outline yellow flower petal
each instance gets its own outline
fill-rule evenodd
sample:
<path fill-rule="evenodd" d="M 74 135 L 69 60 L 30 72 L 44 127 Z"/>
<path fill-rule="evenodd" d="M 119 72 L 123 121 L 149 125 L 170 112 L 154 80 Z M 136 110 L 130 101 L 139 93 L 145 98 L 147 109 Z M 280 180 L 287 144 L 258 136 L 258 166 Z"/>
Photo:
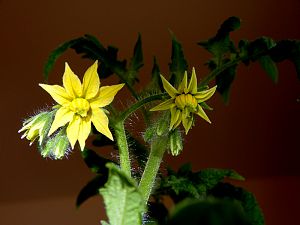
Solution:
<path fill-rule="evenodd" d="M 81 122 L 81 117 L 77 115 L 76 114 L 73 118 L 73 119 L 69 124 L 67 128 L 67 136 L 71 145 L 72 149 L 74 149 L 75 144 L 78 139 L 79 129 Z"/>
<path fill-rule="evenodd" d="M 51 96 L 57 103 L 61 105 L 65 105 L 69 103 L 71 101 L 71 97 L 69 96 L 64 88 L 58 85 L 51 85 L 43 84 L 39 84 L 39 86 L 43 88 L 46 92 L 48 92 Z"/>
<path fill-rule="evenodd" d="M 199 103 L 203 102 L 207 100 L 212 97 L 213 94 L 215 93 L 217 86 L 214 86 L 214 87 L 207 90 L 198 92 L 194 95 L 198 102 Z"/>
<path fill-rule="evenodd" d="M 178 94 L 179 93 L 165 78 L 161 75 L 160 75 L 163 85 L 163 86 L 165 90 L 171 97 L 175 97 L 177 93 Z"/>
<path fill-rule="evenodd" d="M 197 92 L 197 78 L 196 76 L 195 69 L 193 66 L 192 70 L 192 74 L 190 82 L 188 87 L 188 91 L 189 93 L 196 94 Z"/>
<path fill-rule="evenodd" d="M 65 63 L 65 71 L 63 77 L 63 85 L 65 88 L 67 93 L 73 98 L 81 97 L 82 95 L 82 88 L 81 83 L 77 75 L 74 74 L 74 73 L 69 66 L 68 63 Z"/>
<path fill-rule="evenodd" d="M 195 113 L 208 122 L 211 123 L 210 119 L 208 117 L 200 105 L 198 105 L 197 110 Z"/>
<path fill-rule="evenodd" d="M 88 117 L 82 118 L 81 121 L 79 128 L 78 139 L 81 150 L 83 151 L 85 146 L 85 142 L 89 135 L 91 130 L 91 120 L 89 115 Z"/>
<path fill-rule="evenodd" d="M 188 89 L 187 91 L 187 71 L 185 71 L 184 76 L 180 84 L 179 83 L 178 91 L 179 93 L 183 93 L 183 92 L 187 93 Z"/>
<path fill-rule="evenodd" d="M 54 132 L 60 127 L 65 125 L 67 123 L 71 121 L 74 115 L 74 112 L 70 111 L 69 108 L 65 107 L 60 107 L 62 108 L 59 108 L 55 115 L 55 117 L 50 129 L 48 133 L 48 137 L 49 136 Z"/>
<path fill-rule="evenodd" d="M 102 109 L 98 108 L 93 108 L 92 111 L 92 122 L 97 130 L 104 135 L 110 139 L 113 140 L 113 137 L 109 129 L 108 125 L 109 121 L 106 115 Z"/>
<path fill-rule="evenodd" d="M 151 111 L 155 111 L 166 110 L 171 108 L 175 106 L 174 99 L 169 99 L 165 101 L 154 107 L 149 110 Z"/>
<path fill-rule="evenodd" d="M 98 94 L 100 84 L 100 80 L 97 71 L 98 65 L 98 61 L 95 61 L 95 63 L 87 69 L 84 75 L 83 79 L 82 90 L 82 94 L 85 99 L 91 99 L 96 96 L 97 92 Z"/>
<path fill-rule="evenodd" d="M 117 84 L 119 85 L 105 86 L 101 87 L 99 91 L 99 95 L 95 98 L 90 100 L 90 104 L 92 108 L 95 108 L 104 107 L 110 104 L 113 100 L 118 91 L 125 85 L 123 84 Z"/>

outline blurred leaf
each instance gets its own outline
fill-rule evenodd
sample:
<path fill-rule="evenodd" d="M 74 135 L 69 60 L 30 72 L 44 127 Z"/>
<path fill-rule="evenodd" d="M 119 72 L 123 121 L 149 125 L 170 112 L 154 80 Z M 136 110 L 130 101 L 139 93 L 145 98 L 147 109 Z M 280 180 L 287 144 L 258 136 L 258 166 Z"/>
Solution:
<path fill-rule="evenodd" d="M 100 156 L 95 152 L 89 149 L 86 149 L 85 147 L 84 151 L 81 152 L 82 158 L 83 156 L 84 161 L 89 168 L 90 168 L 92 172 L 99 174 L 107 175 L 108 174 L 108 170 L 106 166 L 104 165 L 109 162 L 113 162 L 110 160 Z"/>
<path fill-rule="evenodd" d="M 77 54 L 82 54 L 82 58 L 88 58 L 92 60 L 99 60 L 101 63 L 98 68 L 98 72 L 100 77 L 104 78 L 114 73 L 120 76 L 124 81 L 124 74 L 126 71 L 126 61 L 118 61 L 117 56 L 118 49 L 111 46 L 109 46 L 106 50 L 96 38 L 90 35 L 85 35 L 85 36 L 68 41 L 64 43 L 54 50 L 50 54 L 44 68 L 44 75 L 45 79 L 48 79 L 49 74 L 52 69 L 57 58 L 63 54 L 67 50 L 71 48 L 75 50 Z"/>
<path fill-rule="evenodd" d="M 230 52 L 232 52 L 231 53 L 236 51 L 234 45 L 229 36 L 230 32 L 234 31 L 240 28 L 240 19 L 237 17 L 229 17 L 228 19 L 224 21 L 217 32 L 217 34 L 213 37 L 205 41 L 198 42 L 198 45 L 202 46 L 204 48 L 214 55 L 214 59 L 217 66 L 220 66 L 222 62 L 222 58 L 225 53 Z"/>
<path fill-rule="evenodd" d="M 261 37 L 249 43 L 247 47 L 247 53 L 248 58 L 252 61 L 255 61 L 259 59 L 260 57 L 268 54 L 269 50 L 276 46 L 276 42 L 272 39 L 268 37 Z"/>
<path fill-rule="evenodd" d="M 278 44 L 275 47 L 270 50 L 270 55 L 273 61 L 278 62 L 280 62 L 284 60 L 288 60 L 292 62 L 294 65 L 296 69 L 298 77 L 299 80 L 300 78 L 300 41 L 298 40 L 283 40 L 276 43 Z"/>
<path fill-rule="evenodd" d="M 180 83 L 183 77 L 184 73 L 188 68 L 188 65 L 186 59 L 185 59 L 182 46 L 178 41 L 175 36 L 171 31 L 172 43 L 172 48 L 171 63 L 169 63 L 169 67 L 171 75 L 170 82 L 172 84 L 176 86 Z"/>
<path fill-rule="evenodd" d="M 225 103 L 228 103 L 231 86 L 235 78 L 237 65 L 233 65 L 235 66 L 232 66 L 220 73 L 216 76 L 216 80 L 217 90 L 221 95 Z"/>
<path fill-rule="evenodd" d="M 245 217 L 245 216 L 239 205 L 231 201 L 227 200 L 223 200 L 223 201 L 215 199 L 201 200 L 190 199 L 186 199 L 175 206 L 171 213 L 170 218 L 167 225 L 186 225 L 184 224 L 193 225 L 246 225 L 250 225 Z"/>
<path fill-rule="evenodd" d="M 126 78 L 129 84 L 132 85 L 137 81 L 138 81 L 138 79 L 137 77 L 139 69 L 144 65 L 143 60 L 142 43 L 141 39 L 141 35 L 139 33 L 137 41 L 134 47 L 133 57 L 131 59 L 130 63 L 129 68 L 126 74 Z"/>
<path fill-rule="evenodd" d="M 242 188 L 233 186 L 233 185 L 226 183 L 220 183 L 217 185 L 212 189 L 210 194 L 218 198 L 229 199 L 235 200 L 239 201 L 251 225 L 264 225 L 264 217 L 262 212 L 253 194 L 247 191 Z"/>
<path fill-rule="evenodd" d="M 141 39 L 141 35 L 139 33 L 138 38 L 136 44 L 135 44 L 133 56 L 131 59 L 130 66 L 130 70 L 138 71 L 144 64 L 143 61 L 142 43 Z"/>
<path fill-rule="evenodd" d="M 168 172 L 168 176 L 162 178 L 161 180 L 160 187 L 156 191 L 155 195 L 168 195 L 172 198 L 174 202 L 178 202 L 188 197 L 200 199 L 206 197 L 207 191 L 211 189 L 220 182 L 222 182 L 226 177 L 231 179 L 240 180 L 245 179 L 233 170 L 225 169 L 204 169 L 197 172 L 192 172 L 191 164 L 185 164 L 176 172 L 169 169 Z"/>
<path fill-rule="evenodd" d="M 260 64 L 261 66 L 266 72 L 275 84 L 278 80 L 278 72 L 277 67 L 273 60 L 272 60 L 270 56 L 266 55 L 267 56 L 261 56 L 259 59 Z"/>
<path fill-rule="evenodd" d="M 108 218 L 111 225 L 137 225 L 142 224 L 142 214 L 145 210 L 142 195 L 138 191 L 137 187 L 132 179 L 132 178 L 127 177 L 127 175 L 113 164 L 108 162 L 107 167 L 109 170 L 109 177 L 105 187 L 100 189 L 100 192 L 104 199 L 104 201 Z"/>
<path fill-rule="evenodd" d="M 163 88 L 162 82 L 160 76 L 160 69 L 158 64 L 157 61 L 156 57 L 154 57 L 153 60 L 153 65 L 151 75 L 152 73 L 151 81 L 150 86 L 149 84 L 150 89 L 161 90 L 161 91 L 165 90 Z"/>
<path fill-rule="evenodd" d="M 98 175 L 95 177 L 84 186 L 80 192 L 77 197 L 76 203 L 76 207 L 80 207 L 82 204 L 84 202 L 91 197 L 95 196 L 99 194 L 99 189 L 104 186 L 104 185 L 107 181 L 107 174 L 99 175 Z"/>
<path fill-rule="evenodd" d="M 47 60 L 45 65 L 44 66 L 44 79 L 47 80 L 48 80 L 48 78 L 49 74 L 53 67 L 56 61 L 61 55 L 78 41 L 78 39 L 75 39 L 68 41 L 62 44 L 50 53 L 50 54 Z"/>
<path fill-rule="evenodd" d="M 158 224 L 155 222 L 159 222 L 160 225 L 165 224 L 168 216 L 168 210 L 165 205 L 161 202 L 148 202 L 147 215 L 147 219 L 144 223 L 148 225 L 153 224 Z"/>
<path fill-rule="evenodd" d="M 205 185 L 208 188 L 206 189 L 210 189 L 217 185 L 220 182 L 224 180 L 225 177 L 230 178 L 235 180 L 239 180 L 243 181 L 245 179 L 235 171 L 230 169 L 221 169 L 207 168 L 209 169 L 204 169 L 198 172 L 198 176 L 200 180 L 200 183 Z"/>

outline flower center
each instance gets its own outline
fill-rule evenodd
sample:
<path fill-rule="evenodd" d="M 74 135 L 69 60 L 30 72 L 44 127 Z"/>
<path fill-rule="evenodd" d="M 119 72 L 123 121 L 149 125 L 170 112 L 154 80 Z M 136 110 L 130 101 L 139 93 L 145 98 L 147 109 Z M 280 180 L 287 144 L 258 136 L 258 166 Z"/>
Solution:
<path fill-rule="evenodd" d="M 175 99 L 175 103 L 177 107 L 183 110 L 185 107 L 189 107 L 188 108 L 193 110 L 194 111 L 195 111 L 198 104 L 198 103 L 195 97 L 190 94 L 182 94 L 178 96 Z"/>
<path fill-rule="evenodd" d="M 89 103 L 86 99 L 81 98 L 77 98 L 73 100 L 70 105 L 70 110 L 71 110 L 82 117 L 86 117 L 88 112 L 90 108 L 90 104 Z"/>

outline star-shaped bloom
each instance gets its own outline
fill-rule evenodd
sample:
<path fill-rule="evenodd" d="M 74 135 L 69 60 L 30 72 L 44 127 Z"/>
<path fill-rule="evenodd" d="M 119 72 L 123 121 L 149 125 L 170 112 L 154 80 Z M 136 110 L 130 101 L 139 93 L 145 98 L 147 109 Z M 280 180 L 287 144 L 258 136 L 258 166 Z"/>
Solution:
<path fill-rule="evenodd" d="M 74 74 L 67 63 L 65 65 L 65 71 L 63 77 L 63 86 L 55 85 L 39 84 L 44 90 L 48 92 L 51 96 L 58 104 L 59 109 L 57 111 L 53 122 L 49 131 L 48 136 L 52 134 L 59 128 L 68 124 L 67 129 L 67 136 L 73 150 L 77 139 L 82 151 L 84 148 L 85 142 L 89 135 L 91 130 L 91 122 L 98 131 L 110 139 L 113 140 L 112 134 L 108 127 L 109 121 L 104 107 L 110 104 L 119 90 L 125 85 L 122 84 L 100 87 L 100 80 L 97 72 L 98 62 L 96 61 L 92 66 L 88 68 L 84 75 L 82 85 L 78 76 Z"/>
<path fill-rule="evenodd" d="M 171 130 L 176 128 L 182 123 L 184 127 L 186 135 L 194 122 L 194 118 L 193 113 L 199 116 L 208 122 L 211 123 L 208 117 L 204 111 L 200 104 L 205 101 L 212 97 L 215 92 L 217 86 L 203 91 L 197 91 L 197 79 L 194 67 L 192 70 L 192 74 L 189 85 L 187 79 L 187 72 L 185 72 L 182 80 L 177 89 L 172 86 L 162 75 L 160 75 L 162 80 L 163 86 L 165 90 L 171 98 L 154 107 L 149 111 L 170 110 L 171 114 L 171 119 L 169 129 Z"/>

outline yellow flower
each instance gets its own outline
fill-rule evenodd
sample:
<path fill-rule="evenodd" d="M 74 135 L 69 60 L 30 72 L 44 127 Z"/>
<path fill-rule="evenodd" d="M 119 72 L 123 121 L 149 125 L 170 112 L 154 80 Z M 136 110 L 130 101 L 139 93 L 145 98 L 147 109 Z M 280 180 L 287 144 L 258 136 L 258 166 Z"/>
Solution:
<path fill-rule="evenodd" d="M 67 131 L 67 136 L 73 150 L 77 139 L 82 151 L 84 148 L 85 142 L 89 135 L 91 130 L 91 124 L 92 122 L 98 131 L 112 140 L 114 139 L 108 126 L 109 122 L 108 118 L 105 114 L 106 110 L 102 108 L 109 105 L 113 100 L 118 91 L 125 85 L 122 84 L 100 87 L 100 80 L 97 72 L 98 62 L 96 61 L 92 66 L 88 68 L 84 75 L 82 85 L 77 75 L 74 74 L 67 63 L 65 65 L 65 71 L 63 77 L 63 86 L 55 85 L 39 84 L 44 90 L 48 92 L 51 96 L 58 104 L 59 108 L 56 113 L 54 120 L 49 131 L 48 136 L 54 133 L 58 128 L 68 124 Z"/>
<path fill-rule="evenodd" d="M 154 107 L 149 111 L 170 110 L 171 114 L 171 120 L 169 128 L 170 130 L 174 129 L 179 126 L 181 121 L 185 129 L 186 135 L 194 122 L 193 114 L 198 115 L 208 122 L 211 123 L 208 117 L 204 111 L 200 104 L 201 103 L 209 99 L 213 95 L 215 91 L 217 86 L 203 91 L 197 91 L 197 79 L 194 67 L 192 70 L 192 76 L 188 85 L 187 78 L 187 72 L 185 72 L 184 76 L 181 83 L 179 85 L 178 89 L 176 89 L 161 75 L 163 86 L 165 90 L 171 98 Z"/>

